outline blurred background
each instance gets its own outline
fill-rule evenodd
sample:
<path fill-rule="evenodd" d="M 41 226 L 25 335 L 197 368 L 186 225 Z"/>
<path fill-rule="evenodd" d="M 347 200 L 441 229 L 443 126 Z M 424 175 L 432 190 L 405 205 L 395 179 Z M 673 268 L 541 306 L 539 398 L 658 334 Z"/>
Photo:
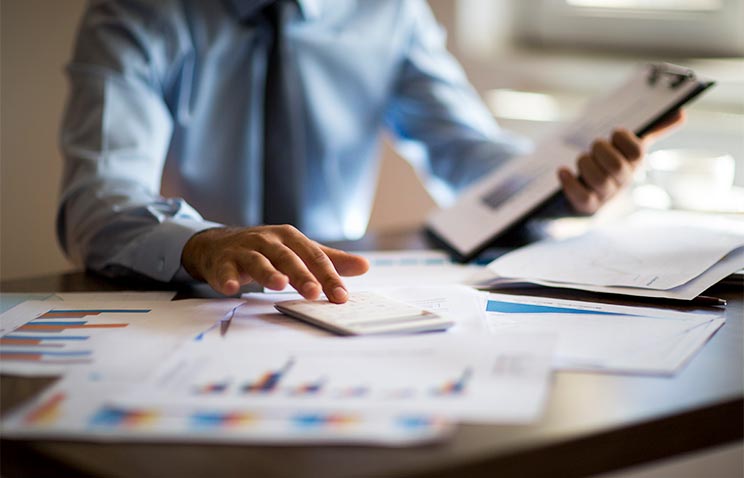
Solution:
<path fill-rule="evenodd" d="M 557 124 L 576 115 L 585 99 L 616 86 L 638 63 L 663 60 L 687 66 L 717 81 L 717 86 L 689 109 L 688 122 L 680 132 L 654 145 L 654 149 L 687 148 L 731 155 L 736 162 L 735 185 L 744 186 L 744 5 L 744 0 L 429 0 L 436 16 L 448 33 L 449 50 L 460 60 L 474 85 L 502 125 L 537 140 Z M 11 279 L 73 269 L 60 251 L 55 239 L 54 218 L 62 162 L 57 147 L 57 131 L 67 89 L 63 69 L 71 51 L 76 25 L 86 2 L 82 0 L 1 0 L 0 5 L 0 279 Z M 380 183 L 369 231 L 387 231 L 419 226 L 436 203 L 422 186 L 413 169 L 397 155 L 386 140 Z"/>

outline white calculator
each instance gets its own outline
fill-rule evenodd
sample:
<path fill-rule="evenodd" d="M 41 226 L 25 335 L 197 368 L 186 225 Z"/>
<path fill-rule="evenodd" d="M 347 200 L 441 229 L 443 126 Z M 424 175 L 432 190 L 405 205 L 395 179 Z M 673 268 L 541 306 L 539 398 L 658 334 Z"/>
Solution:
<path fill-rule="evenodd" d="M 324 300 L 292 300 L 275 303 L 275 308 L 285 314 L 342 335 L 363 335 L 413 333 L 445 330 L 455 324 L 452 320 L 408 304 L 371 292 L 356 292 L 350 294 L 348 301 L 343 304 L 337 304 Z"/>

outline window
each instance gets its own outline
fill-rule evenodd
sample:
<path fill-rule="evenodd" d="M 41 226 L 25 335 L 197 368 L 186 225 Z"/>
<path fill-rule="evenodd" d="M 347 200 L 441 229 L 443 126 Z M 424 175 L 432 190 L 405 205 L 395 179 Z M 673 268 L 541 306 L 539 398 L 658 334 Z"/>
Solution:
<path fill-rule="evenodd" d="M 700 56 L 744 56 L 744 29 L 741 24 L 744 17 L 744 0 L 523 0 L 516 3 L 517 28 L 516 33 L 519 38 L 527 42 L 544 46 L 556 46 L 598 49 L 630 50 L 636 52 L 671 54 L 687 57 Z"/>

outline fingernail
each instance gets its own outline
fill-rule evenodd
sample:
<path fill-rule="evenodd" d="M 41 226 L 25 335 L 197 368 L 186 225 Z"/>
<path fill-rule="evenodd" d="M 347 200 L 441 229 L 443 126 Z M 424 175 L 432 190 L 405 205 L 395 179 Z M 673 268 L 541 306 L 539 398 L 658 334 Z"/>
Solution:
<path fill-rule="evenodd" d="M 348 295 L 347 291 L 342 287 L 338 286 L 340 287 L 336 287 L 333 291 L 333 298 L 337 301 L 342 301 L 347 299 Z"/>

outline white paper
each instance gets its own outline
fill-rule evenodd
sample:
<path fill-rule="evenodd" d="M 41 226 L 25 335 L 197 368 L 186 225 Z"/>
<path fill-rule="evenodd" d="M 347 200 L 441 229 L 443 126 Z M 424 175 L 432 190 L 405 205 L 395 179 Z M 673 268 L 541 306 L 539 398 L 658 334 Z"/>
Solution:
<path fill-rule="evenodd" d="M 454 326 L 447 330 L 447 334 L 468 334 L 479 335 L 488 331 L 484 308 L 487 294 L 463 285 L 452 285 L 450 286 L 414 287 L 398 288 L 381 288 L 376 291 L 395 299 L 450 318 L 455 322 Z"/>
<path fill-rule="evenodd" d="M 456 324 L 445 333 L 481 334 L 487 331 L 484 309 L 485 294 L 466 286 L 452 285 L 450 286 L 408 287 L 401 288 L 395 287 L 372 288 L 376 292 L 452 319 Z M 240 340 L 254 338 L 281 339 L 301 337 L 329 337 L 335 334 L 280 313 L 274 307 L 274 303 L 280 301 L 302 299 L 298 294 L 272 293 L 247 293 L 242 296 L 244 304 L 237 309 L 225 336 L 227 338 Z M 222 339 L 218 326 L 204 334 L 204 340 L 213 340 Z"/>
<path fill-rule="evenodd" d="M 119 380 L 141 378 L 182 342 L 193 339 L 201 332 L 210 328 L 242 301 L 236 300 L 187 300 L 183 301 L 123 301 L 118 303 L 97 301 L 71 302 L 27 301 L 0 315 L 0 371 L 4 374 L 35 376 L 59 375 L 77 369 L 84 369 L 93 376 Z"/>
<path fill-rule="evenodd" d="M 694 313 L 646 307 L 631 307 L 588 302 L 498 294 L 490 294 L 487 306 L 487 316 L 492 333 L 498 336 L 515 332 L 526 333 L 555 333 L 558 338 L 555 356 L 555 366 L 560 369 L 608 372 L 670 375 L 679 369 L 725 321 L 721 313 Z"/>
<path fill-rule="evenodd" d="M 342 277 L 343 282 L 349 291 L 363 291 L 384 288 L 394 288 L 459 284 L 465 284 L 477 271 L 484 270 L 482 266 L 454 263 L 445 252 L 437 250 L 412 250 L 408 251 L 382 251 L 376 252 L 362 251 L 353 253 L 369 259 L 370 268 L 368 272 L 360 276 Z M 294 293 L 295 291 L 290 285 L 281 292 Z M 274 291 L 265 290 L 268 294 Z"/>
<path fill-rule="evenodd" d="M 697 277 L 682 285 L 668 290 L 660 290 L 625 287 L 581 285 L 558 282 L 535 280 L 530 282 L 548 287 L 569 288 L 594 292 L 646 297 L 682 300 L 691 300 L 697 297 L 707 289 L 727 277 L 744 263 L 744 247 L 735 250 Z"/>
<path fill-rule="evenodd" d="M 451 335 L 381 338 L 337 338 L 269 343 L 253 341 L 197 342 L 187 344 L 169 359 L 146 383 L 117 398 L 116 403 L 127 406 L 170 406 L 174 404 L 211 407 L 294 408 L 300 405 L 316 409 L 394 413 L 421 413 L 474 422 L 526 423 L 538 418 L 547 395 L 552 355 L 552 335 L 517 335 L 479 338 Z"/>
<path fill-rule="evenodd" d="M 171 301 L 176 294 L 176 291 L 117 291 L 115 292 L 55 292 L 54 295 L 46 300 L 57 300 L 81 302 L 97 302 L 144 301 Z"/>
<path fill-rule="evenodd" d="M 730 253 L 744 245 L 744 221 L 729 221 L 722 223 L 681 222 L 675 215 L 637 214 L 613 224 L 595 229 L 583 235 L 563 240 L 546 240 L 515 250 L 496 259 L 487 268 L 502 277 L 594 286 L 612 286 L 660 290 L 669 290 L 683 285 L 704 273 Z M 744 264 L 737 264 L 729 273 L 741 268 Z"/>
<path fill-rule="evenodd" d="M 108 403 L 132 385 L 126 382 L 90 381 L 84 377 L 72 375 L 68 377 L 6 418 L 1 427 L 3 437 L 34 439 L 79 439 L 89 441 L 165 441 L 169 442 L 279 444 L 367 444 L 389 446 L 402 446 L 441 439 L 451 434 L 454 425 L 440 418 L 424 414 L 373 414 L 362 411 L 318 411 L 311 408 L 279 409 L 253 409 L 249 408 L 215 409 L 193 406 L 149 407 L 145 408 L 113 406 Z"/>

